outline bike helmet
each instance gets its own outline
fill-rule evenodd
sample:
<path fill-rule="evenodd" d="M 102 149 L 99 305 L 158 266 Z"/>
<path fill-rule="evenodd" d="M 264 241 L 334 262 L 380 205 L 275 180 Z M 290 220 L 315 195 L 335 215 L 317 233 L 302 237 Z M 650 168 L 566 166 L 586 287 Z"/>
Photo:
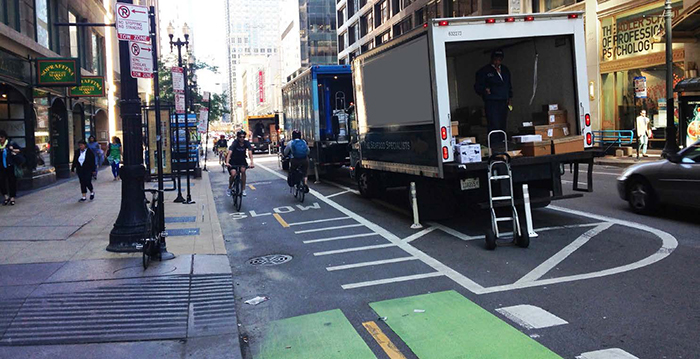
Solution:
<path fill-rule="evenodd" d="M 301 134 L 300 130 L 296 129 L 295 128 L 292 132 L 292 138 L 295 139 L 301 139 Z"/>

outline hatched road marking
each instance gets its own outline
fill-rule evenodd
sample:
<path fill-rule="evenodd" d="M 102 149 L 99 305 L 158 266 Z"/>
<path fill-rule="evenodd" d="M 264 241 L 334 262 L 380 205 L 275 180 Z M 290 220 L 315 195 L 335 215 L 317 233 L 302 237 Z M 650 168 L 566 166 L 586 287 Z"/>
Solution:
<path fill-rule="evenodd" d="M 365 225 L 359 223 L 358 224 L 342 225 L 343 226 L 328 227 L 305 230 L 297 231 L 293 232 L 296 234 L 302 234 L 306 233 L 319 232 L 333 230 L 344 229 L 346 228 L 361 227 Z"/>
<path fill-rule="evenodd" d="M 390 259 L 365 262 L 344 265 L 327 267 L 326 270 L 328 271 L 332 271 L 348 269 L 364 267 L 385 264 L 396 263 L 406 261 L 416 260 L 419 258 L 411 257 L 403 257 L 399 258 Z"/>
<path fill-rule="evenodd" d="M 591 352 L 587 352 L 580 355 L 575 358 L 577 359 L 640 359 L 637 357 L 632 355 L 621 349 L 617 348 L 608 348 L 610 349 L 599 350 Z"/>
<path fill-rule="evenodd" d="M 342 249 L 319 252 L 314 253 L 314 256 L 319 256 L 345 253 L 359 251 L 377 249 L 386 248 L 395 246 L 395 244 L 389 243 L 388 244 L 374 245 L 369 246 L 355 247 Z"/>
<path fill-rule="evenodd" d="M 420 274 L 405 276 L 376 280 L 342 285 L 341 287 L 344 289 L 352 289 L 377 285 L 394 283 L 413 280 L 444 276 L 439 272 L 432 272 L 430 273 Z"/>
<path fill-rule="evenodd" d="M 306 244 L 324 242 L 339 240 L 346 239 L 351 239 L 363 237 L 374 236 L 379 235 L 376 233 L 364 233 L 362 234 L 357 234 L 340 236 L 327 238 L 303 241 L 304 244 Z"/>
<path fill-rule="evenodd" d="M 331 218 L 315 220 L 302 222 L 291 223 L 288 225 L 292 226 L 303 225 L 319 223 L 333 221 L 341 220 L 350 219 L 350 217 L 338 217 L 336 218 Z"/>
<path fill-rule="evenodd" d="M 530 305 L 518 305 L 514 306 L 506 307 L 496 309 L 496 311 L 514 322 L 527 329 L 539 329 L 562 325 L 568 324 L 568 322 L 538 307 Z"/>

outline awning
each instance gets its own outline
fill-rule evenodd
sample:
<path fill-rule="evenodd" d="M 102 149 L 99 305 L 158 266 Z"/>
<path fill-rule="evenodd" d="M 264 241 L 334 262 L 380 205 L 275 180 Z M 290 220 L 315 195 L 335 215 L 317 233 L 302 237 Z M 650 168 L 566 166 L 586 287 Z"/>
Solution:
<path fill-rule="evenodd" d="M 700 37 L 700 0 L 699 0 L 694 4 L 687 8 L 672 21 L 672 41 L 675 43 L 680 43 L 697 42 Z M 665 31 L 661 32 L 662 38 L 662 42 L 665 41 Z"/>
<path fill-rule="evenodd" d="M 674 88 L 674 92 L 700 92 L 700 77 L 691 78 L 685 79 L 679 82 Z"/>

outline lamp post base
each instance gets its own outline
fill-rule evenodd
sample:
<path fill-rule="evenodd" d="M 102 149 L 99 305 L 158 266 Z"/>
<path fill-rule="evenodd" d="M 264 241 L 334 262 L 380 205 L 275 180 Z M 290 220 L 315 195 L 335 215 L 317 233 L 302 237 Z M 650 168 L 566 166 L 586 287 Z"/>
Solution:
<path fill-rule="evenodd" d="M 147 228 L 147 224 L 148 216 L 145 202 L 144 185 L 145 169 L 143 165 L 125 165 L 120 170 L 120 176 L 122 180 L 122 192 L 121 207 L 119 215 L 110 234 L 109 243 L 106 251 L 117 252 L 136 252 L 141 250 L 136 247 L 143 241 Z"/>
<path fill-rule="evenodd" d="M 661 156 L 664 158 L 668 158 L 668 156 L 677 153 L 679 149 L 676 141 L 676 137 L 677 131 L 676 126 L 670 126 L 666 128 L 666 134 L 665 144 Z"/>

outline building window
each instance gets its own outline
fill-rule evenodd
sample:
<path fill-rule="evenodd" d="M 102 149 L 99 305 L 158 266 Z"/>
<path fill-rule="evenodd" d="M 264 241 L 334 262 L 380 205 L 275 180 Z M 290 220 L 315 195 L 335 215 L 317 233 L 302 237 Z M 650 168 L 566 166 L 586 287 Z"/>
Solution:
<path fill-rule="evenodd" d="M 402 34 L 404 34 L 408 32 L 413 28 L 412 25 L 412 17 L 408 17 L 402 21 L 394 26 L 393 28 L 394 32 L 394 37 L 396 37 Z"/>
<path fill-rule="evenodd" d="M 103 75 L 103 56 L 104 42 L 104 38 L 93 32 L 91 41 L 92 57 L 92 72 L 98 75 Z"/>
<path fill-rule="evenodd" d="M 20 31 L 19 8 L 19 0 L 0 0 L 0 21 L 5 24 L 17 31 Z"/>
<path fill-rule="evenodd" d="M 345 8 L 341 8 L 343 9 L 338 10 L 337 15 L 337 19 L 338 27 L 342 26 L 344 24 L 345 20 Z"/>
<path fill-rule="evenodd" d="M 74 26 L 70 26 L 69 29 L 70 51 L 70 56 L 74 58 L 79 58 L 79 44 L 78 27 Z M 77 23 L 77 18 L 74 13 L 69 11 L 68 15 L 68 19 L 70 23 Z"/>
<path fill-rule="evenodd" d="M 412 3 L 416 0 L 400 0 L 400 6 L 401 10 L 405 9 L 406 8 Z M 465 1 L 463 0 L 454 0 L 457 1 Z M 469 0 L 472 1 L 477 1 L 475 0 Z"/>
<path fill-rule="evenodd" d="M 373 13 L 374 12 L 370 11 L 368 13 L 361 18 L 361 36 L 363 37 L 369 33 L 374 29 L 374 20 Z"/>
<path fill-rule="evenodd" d="M 378 46 L 389 41 L 391 38 L 391 36 L 390 31 L 387 31 L 382 34 L 379 35 L 375 38 L 376 46 Z"/>
<path fill-rule="evenodd" d="M 390 16 L 389 13 L 389 0 L 384 0 L 379 4 L 375 6 L 378 17 L 376 24 L 378 26 L 382 24 L 388 20 Z"/>
<path fill-rule="evenodd" d="M 396 15 L 401 10 L 400 5 L 400 0 L 391 0 L 391 10 L 392 16 Z"/>
<path fill-rule="evenodd" d="M 41 45 L 47 48 L 50 48 L 50 17 L 48 5 L 47 0 L 35 0 L 35 8 L 36 20 L 35 24 L 36 28 L 36 35 L 35 40 Z"/>
<path fill-rule="evenodd" d="M 338 52 L 342 52 L 345 48 L 345 43 L 346 33 L 345 33 L 338 35 Z"/>
<path fill-rule="evenodd" d="M 450 8 L 448 10 L 448 15 L 451 17 L 460 17 L 472 15 L 478 11 L 478 4 L 477 0 L 455 0 L 451 2 L 448 1 L 447 3 Z M 537 1 L 539 4 L 539 0 L 534 0 Z"/>
<path fill-rule="evenodd" d="M 544 5 L 545 11 L 549 11 L 560 7 L 572 5 L 578 3 L 585 1 L 583 0 L 545 0 Z"/>

